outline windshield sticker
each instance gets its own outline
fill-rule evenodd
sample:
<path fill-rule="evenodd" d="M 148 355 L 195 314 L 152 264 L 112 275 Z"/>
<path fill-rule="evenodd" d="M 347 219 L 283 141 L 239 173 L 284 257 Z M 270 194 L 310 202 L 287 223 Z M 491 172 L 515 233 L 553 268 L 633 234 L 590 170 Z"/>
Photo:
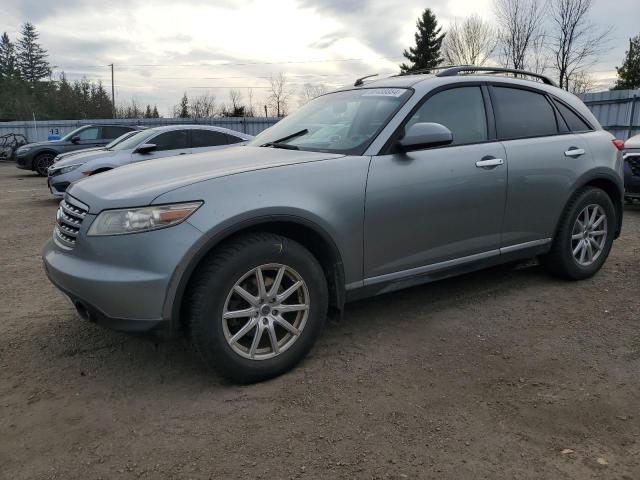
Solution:
<path fill-rule="evenodd" d="M 400 97 L 406 91 L 405 89 L 389 88 L 380 88 L 376 89 L 370 89 L 363 93 L 363 96 L 374 96 L 395 97 Z"/>

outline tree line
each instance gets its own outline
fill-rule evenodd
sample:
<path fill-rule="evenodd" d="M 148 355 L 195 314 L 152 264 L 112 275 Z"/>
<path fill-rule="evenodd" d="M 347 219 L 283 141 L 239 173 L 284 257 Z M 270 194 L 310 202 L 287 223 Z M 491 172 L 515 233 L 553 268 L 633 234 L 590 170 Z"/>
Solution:
<path fill-rule="evenodd" d="M 418 20 L 414 46 L 402 52 L 408 62 L 400 65 L 401 72 L 407 73 L 425 71 L 444 65 L 500 66 L 554 76 L 560 88 L 582 94 L 595 88 L 597 82 L 590 70 L 597 62 L 600 56 L 608 51 L 611 28 L 603 29 L 591 22 L 589 17 L 594 0 L 494 0 L 493 9 L 495 23 L 489 23 L 475 14 L 460 21 L 454 21 L 445 33 L 438 24 L 436 15 L 427 7 Z M 632 38 L 621 67 L 616 67 L 618 79 L 612 89 L 629 89 L 640 88 L 640 35 Z"/>
<path fill-rule="evenodd" d="M 52 69 L 48 60 L 47 50 L 38 42 L 39 34 L 33 24 L 27 22 L 21 26 L 20 36 L 16 42 L 12 41 L 5 31 L 0 38 L 0 120 L 53 119 L 110 118 L 115 115 L 128 119 L 140 109 L 140 117 L 160 117 L 156 106 L 147 105 L 145 109 L 123 105 L 115 108 L 109 94 L 101 82 L 92 82 L 85 78 L 70 82 L 63 71 L 56 80 L 52 78 Z"/>

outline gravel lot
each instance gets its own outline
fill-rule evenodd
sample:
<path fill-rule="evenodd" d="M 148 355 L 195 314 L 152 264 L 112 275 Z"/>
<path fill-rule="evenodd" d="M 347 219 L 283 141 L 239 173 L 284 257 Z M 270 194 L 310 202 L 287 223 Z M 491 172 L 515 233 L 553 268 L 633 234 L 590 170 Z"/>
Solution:
<path fill-rule="evenodd" d="M 325 478 L 544 479 L 640 479 L 640 204 L 626 209 L 624 230 L 603 270 L 591 280 L 573 284 L 548 277 L 534 264 L 496 268 L 348 305 L 343 321 L 331 324 L 308 358 L 295 371 L 271 381 L 246 387 L 229 385 L 206 373 L 183 341 L 162 341 L 111 332 L 81 320 L 46 278 L 40 260 L 40 248 L 51 235 L 57 203 L 46 191 L 45 180 L 6 163 L 0 165 L 0 267 L 0 479 L 165 478 Z"/>

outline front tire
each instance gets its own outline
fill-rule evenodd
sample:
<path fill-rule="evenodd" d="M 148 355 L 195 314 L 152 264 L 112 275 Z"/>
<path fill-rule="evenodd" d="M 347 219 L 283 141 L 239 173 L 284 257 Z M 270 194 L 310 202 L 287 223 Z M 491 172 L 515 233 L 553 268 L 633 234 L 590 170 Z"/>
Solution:
<path fill-rule="evenodd" d="M 606 192 L 596 187 L 586 187 L 575 194 L 567 206 L 560 221 L 550 252 L 541 258 L 541 262 L 547 271 L 556 276 L 574 280 L 586 279 L 598 272 L 606 260 L 611 250 L 617 223 L 616 211 L 610 198 Z"/>
<path fill-rule="evenodd" d="M 200 265 L 191 284 L 188 307 L 189 332 L 193 346 L 207 366 L 233 382 L 246 383 L 264 380 L 281 374 L 293 368 L 310 350 L 324 327 L 327 311 L 328 297 L 326 280 L 322 268 L 316 259 L 305 247 L 288 238 L 266 232 L 239 237 L 221 246 Z"/>
<path fill-rule="evenodd" d="M 53 163 L 55 155 L 48 153 L 43 153 L 34 158 L 34 170 L 41 176 L 48 176 L 48 169 Z"/>

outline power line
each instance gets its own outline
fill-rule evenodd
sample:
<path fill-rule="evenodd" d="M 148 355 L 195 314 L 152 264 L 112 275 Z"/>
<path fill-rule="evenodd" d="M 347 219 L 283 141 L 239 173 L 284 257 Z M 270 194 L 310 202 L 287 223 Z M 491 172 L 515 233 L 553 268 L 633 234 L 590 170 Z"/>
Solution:
<path fill-rule="evenodd" d="M 230 62 L 213 64 L 207 63 L 168 64 L 136 64 L 116 63 L 115 66 L 125 68 L 153 68 L 178 67 L 182 68 L 186 67 L 197 68 L 210 68 L 234 66 L 276 65 L 297 64 L 332 63 L 352 62 L 359 61 L 363 62 L 373 60 L 400 60 L 404 57 L 374 57 L 370 58 L 351 58 L 343 59 L 321 60 L 282 61 L 276 62 L 248 62 L 236 63 Z M 111 65 L 70 65 L 58 66 L 59 69 L 106 68 Z"/>

